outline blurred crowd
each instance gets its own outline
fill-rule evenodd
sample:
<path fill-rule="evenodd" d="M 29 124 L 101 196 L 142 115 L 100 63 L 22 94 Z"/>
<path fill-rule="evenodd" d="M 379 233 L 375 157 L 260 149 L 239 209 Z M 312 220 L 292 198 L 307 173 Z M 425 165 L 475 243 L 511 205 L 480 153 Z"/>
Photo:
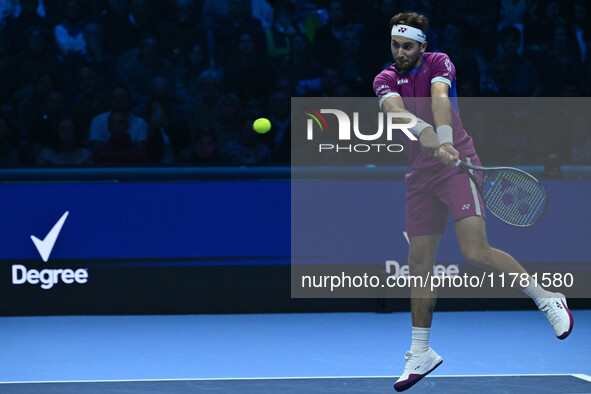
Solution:
<path fill-rule="evenodd" d="M 430 17 L 429 51 L 448 52 L 457 69 L 458 95 L 463 98 L 494 97 L 587 97 L 591 80 L 591 30 L 589 2 L 582 0 L 479 0 L 470 2 L 459 0 L 25 0 L 0 0 L 0 167 L 116 165 L 288 165 L 290 160 L 290 97 L 373 97 L 372 78 L 391 63 L 388 20 L 399 11 L 414 10 Z M 506 127 L 492 127 L 487 111 L 471 111 L 464 120 L 484 160 L 516 164 L 541 164 L 550 157 L 563 163 L 591 164 L 591 129 L 583 116 L 570 116 L 566 107 L 547 114 L 559 130 L 516 113 L 508 117 Z M 252 121 L 265 116 L 273 122 L 270 133 L 259 135 L 252 131 Z"/>

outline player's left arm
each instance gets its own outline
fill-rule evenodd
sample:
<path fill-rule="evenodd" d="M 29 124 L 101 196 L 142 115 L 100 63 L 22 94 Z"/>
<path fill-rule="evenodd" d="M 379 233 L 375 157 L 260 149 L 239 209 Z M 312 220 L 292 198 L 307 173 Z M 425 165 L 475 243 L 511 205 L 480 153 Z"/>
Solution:
<path fill-rule="evenodd" d="M 439 158 L 444 164 L 453 166 L 453 164 L 459 157 L 459 153 L 453 146 L 453 131 L 452 126 L 451 103 L 449 96 L 449 92 L 450 88 L 448 84 L 438 81 L 434 81 L 431 85 L 431 107 L 436 127 L 436 133 L 439 140 L 440 150 Z"/>

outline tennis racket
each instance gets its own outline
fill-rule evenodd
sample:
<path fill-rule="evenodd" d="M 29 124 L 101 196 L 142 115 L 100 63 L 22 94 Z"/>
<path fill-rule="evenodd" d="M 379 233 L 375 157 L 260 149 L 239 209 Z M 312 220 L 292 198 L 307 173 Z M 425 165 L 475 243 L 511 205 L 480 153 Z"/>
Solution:
<path fill-rule="evenodd" d="M 542 218 L 546 211 L 549 199 L 543 186 L 538 179 L 526 172 L 515 168 L 507 167 L 501 167 L 487 168 L 475 166 L 457 160 L 454 164 L 466 172 L 477 188 L 486 206 L 491 213 L 503 222 L 516 227 L 529 227 L 534 225 Z M 482 171 L 482 184 L 477 181 L 471 170 Z"/>

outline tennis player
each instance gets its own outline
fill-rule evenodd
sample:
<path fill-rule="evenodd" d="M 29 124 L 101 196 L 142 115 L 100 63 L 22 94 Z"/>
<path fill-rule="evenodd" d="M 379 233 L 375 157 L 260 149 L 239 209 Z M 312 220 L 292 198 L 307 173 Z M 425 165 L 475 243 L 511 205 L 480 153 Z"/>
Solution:
<path fill-rule="evenodd" d="M 463 128 L 456 102 L 456 73 L 454 65 L 446 54 L 426 52 L 427 44 L 426 37 L 429 27 L 427 17 L 407 11 L 396 15 L 390 20 L 391 48 L 394 63 L 375 77 L 373 86 L 383 112 L 411 112 L 419 119 L 411 131 L 419 140 L 414 141 L 402 136 L 412 171 L 407 176 L 406 223 L 410 246 L 409 257 L 410 275 L 425 277 L 428 271 L 432 271 L 436 253 L 449 213 L 454 220 L 456 234 L 462 254 L 469 263 L 491 270 L 508 273 L 527 274 L 523 267 L 509 254 L 489 246 L 485 230 L 484 204 L 474 185 L 466 174 L 452 164 L 458 159 L 477 166 L 481 165 L 470 137 Z M 398 391 L 407 390 L 444 361 L 429 345 L 430 328 L 436 297 L 429 289 L 416 287 L 411 290 L 412 337 L 410 350 L 405 355 L 406 363 L 403 373 L 393 387 Z M 539 309 L 549 321 L 557 337 L 564 340 L 573 328 L 573 317 L 562 294 L 547 292 L 529 276 L 529 285 L 523 291 L 534 300 Z"/>

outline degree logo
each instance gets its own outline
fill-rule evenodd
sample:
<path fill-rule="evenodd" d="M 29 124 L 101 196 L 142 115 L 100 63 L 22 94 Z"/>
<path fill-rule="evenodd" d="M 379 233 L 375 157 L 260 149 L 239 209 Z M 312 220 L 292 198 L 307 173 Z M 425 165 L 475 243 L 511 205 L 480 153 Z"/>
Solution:
<path fill-rule="evenodd" d="M 21 285 L 27 283 L 33 285 L 40 284 L 41 289 L 48 290 L 60 282 L 66 285 L 75 283 L 80 284 L 85 284 L 88 280 L 88 270 L 84 268 L 73 269 L 67 268 L 59 268 L 55 269 L 49 268 L 39 270 L 28 268 L 21 264 L 14 264 L 12 267 L 12 284 L 17 285 Z M 42 240 L 32 234 L 30 237 L 42 260 L 46 263 L 55 245 L 59 235 L 70 212 L 66 211 Z"/>

